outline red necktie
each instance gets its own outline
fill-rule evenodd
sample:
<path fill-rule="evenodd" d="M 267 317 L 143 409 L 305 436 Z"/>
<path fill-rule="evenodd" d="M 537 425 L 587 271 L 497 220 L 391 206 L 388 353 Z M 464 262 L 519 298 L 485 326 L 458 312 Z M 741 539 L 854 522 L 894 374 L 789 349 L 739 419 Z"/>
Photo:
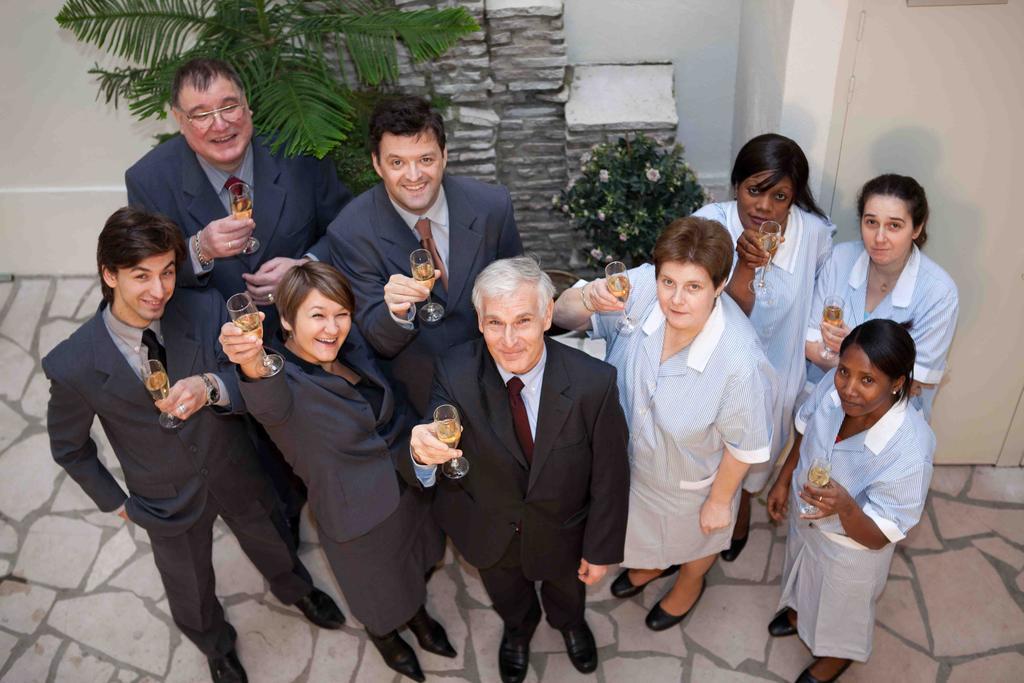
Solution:
<path fill-rule="evenodd" d="M 528 463 L 532 464 L 534 442 L 524 401 L 520 395 L 525 385 L 520 378 L 514 376 L 508 381 L 507 386 L 517 440 L 523 452 Z"/>
<path fill-rule="evenodd" d="M 422 247 L 430 252 L 434 265 L 435 269 L 439 275 L 445 291 L 448 289 L 448 281 L 447 274 L 432 236 L 430 220 L 426 218 L 420 218 L 415 225 L 416 230 L 421 238 L 420 242 Z"/>
<path fill-rule="evenodd" d="M 239 178 L 232 175 L 225 181 L 224 188 L 228 190 L 230 194 L 232 188 L 239 183 L 244 182 Z"/>

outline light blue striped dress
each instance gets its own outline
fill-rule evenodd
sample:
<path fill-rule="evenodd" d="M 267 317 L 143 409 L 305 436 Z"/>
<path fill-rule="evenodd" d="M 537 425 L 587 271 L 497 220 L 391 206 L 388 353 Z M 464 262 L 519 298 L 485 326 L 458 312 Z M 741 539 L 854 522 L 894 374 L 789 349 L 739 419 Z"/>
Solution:
<path fill-rule="evenodd" d="M 797 610 L 799 636 L 817 657 L 830 656 L 866 662 L 871 652 L 875 604 L 885 586 L 895 546 L 920 519 L 930 483 L 936 438 L 921 413 L 901 402 L 893 406 L 872 428 L 835 443 L 845 415 L 834 385 L 835 369 L 828 373 L 797 412 L 796 429 L 804 435 L 798 465 L 792 477 L 789 507 L 789 525 L 780 606 Z M 879 550 L 869 549 L 848 537 L 837 514 L 814 522 L 799 519 L 799 492 L 806 481 L 812 459 L 824 455 L 831 462 L 831 478 L 848 491 L 858 505 L 891 542 Z"/>
<path fill-rule="evenodd" d="M 807 324 L 806 337 L 807 341 L 821 341 L 820 327 L 824 296 L 837 295 L 844 299 L 844 322 L 851 329 L 872 318 L 890 319 L 900 323 L 913 321 L 909 332 L 916 345 L 916 362 L 914 368 L 914 379 L 925 384 L 937 385 L 944 374 L 949 347 L 955 330 L 958 313 L 958 290 L 952 278 L 938 265 L 915 246 L 895 286 L 872 311 L 866 311 L 867 277 L 870 258 L 862 242 L 858 240 L 836 245 L 818 280 Z M 929 419 L 936 389 L 928 388 L 910 402 Z M 823 375 L 823 371 L 809 362 L 808 381 L 816 384 Z"/>
<path fill-rule="evenodd" d="M 791 433 L 796 401 L 804 387 L 806 379 L 806 366 L 804 349 L 805 323 L 810 314 L 816 279 L 830 252 L 835 226 L 816 215 L 794 206 L 790 209 L 785 232 L 785 241 L 779 246 L 766 279 L 777 293 L 774 307 L 765 307 L 756 300 L 750 318 L 768 358 L 778 376 L 779 389 L 775 423 L 775 436 L 770 461 L 752 467 L 744 481 L 744 489 L 752 493 L 759 492 L 767 483 L 779 454 L 788 443 Z M 706 205 L 693 215 L 718 221 L 727 228 L 735 242 L 743 231 L 736 201 Z"/>
<path fill-rule="evenodd" d="M 661 363 L 666 320 L 658 303 L 654 266 L 647 264 L 629 271 L 632 288 L 626 309 L 639 324 L 633 335 L 619 336 L 614 326 L 622 315 L 615 313 L 592 315 L 593 336 L 607 340 L 607 361 L 617 368 L 619 394 L 630 428 L 631 491 L 623 565 L 638 568 L 661 568 L 715 554 L 730 545 L 732 526 L 706 536 L 699 528 L 699 512 L 715 478 L 725 447 L 742 462 L 759 463 L 769 459 L 772 434 L 772 406 L 775 390 L 775 375 L 746 316 L 726 294 L 720 297 L 702 331 L 687 347 Z M 739 497 L 738 491 L 733 500 L 733 522 Z"/>

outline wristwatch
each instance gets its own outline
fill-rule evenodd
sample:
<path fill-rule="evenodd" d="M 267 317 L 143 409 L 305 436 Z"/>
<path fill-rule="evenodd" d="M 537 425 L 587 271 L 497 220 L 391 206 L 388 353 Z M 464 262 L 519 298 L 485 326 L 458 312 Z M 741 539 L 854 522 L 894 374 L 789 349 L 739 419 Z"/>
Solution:
<path fill-rule="evenodd" d="M 220 399 L 220 392 L 216 383 L 210 379 L 207 374 L 201 374 L 200 376 L 206 386 L 207 394 L 206 406 L 218 403 Z"/>

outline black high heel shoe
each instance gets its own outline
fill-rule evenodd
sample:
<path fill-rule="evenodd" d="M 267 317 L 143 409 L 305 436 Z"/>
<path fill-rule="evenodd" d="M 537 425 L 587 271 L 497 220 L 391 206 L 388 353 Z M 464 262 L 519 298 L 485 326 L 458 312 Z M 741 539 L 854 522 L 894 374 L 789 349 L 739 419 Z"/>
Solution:
<path fill-rule="evenodd" d="M 661 572 L 660 574 L 649 581 L 639 586 L 632 584 L 629 578 L 629 569 L 623 570 L 613 582 L 610 589 L 613 596 L 617 598 L 624 599 L 640 594 L 649 584 L 655 580 L 675 574 L 679 569 L 679 565 L 672 565 Z"/>
<path fill-rule="evenodd" d="M 832 683 L 840 678 L 840 677 L 849 667 L 852 662 L 851 660 L 847 660 L 845 664 L 831 678 L 825 679 L 819 679 L 813 676 L 810 672 L 813 663 L 804 670 L 797 679 L 795 683 Z"/>
<path fill-rule="evenodd" d="M 773 617 L 768 626 L 768 632 L 773 637 L 783 637 L 793 635 L 797 633 L 797 629 L 790 621 L 789 616 L 790 608 L 783 608 Z"/>
<path fill-rule="evenodd" d="M 747 543 L 749 536 L 749 530 L 748 533 L 741 538 L 735 538 L 731 540 L 730 547 L 720 552 L 720 556 L 724 562 L 731 562 L 737 559 Z"/>
<path fill-rule="evenodd" d="M 658 601 L 645 618 L 645 623 L 648 628 L 655 631 L 662 631 L 672 627 L 680 623 L 695 609 L 701 598 L 706 588 L 706 580 L 702 580 L 702 585 L 697 598 L 688 610 L 681 615 L 671 615 L 661 608 L 660 604 L 661 600 Z"/>
<path fill-rule="evenodd" d="M 370 640 L 375 646 L 389 668 L 419 683 L 426 680 L 412 647 L 401 638 L 395 630 L 389 633 L 379 637 L 367 631 Z"/>

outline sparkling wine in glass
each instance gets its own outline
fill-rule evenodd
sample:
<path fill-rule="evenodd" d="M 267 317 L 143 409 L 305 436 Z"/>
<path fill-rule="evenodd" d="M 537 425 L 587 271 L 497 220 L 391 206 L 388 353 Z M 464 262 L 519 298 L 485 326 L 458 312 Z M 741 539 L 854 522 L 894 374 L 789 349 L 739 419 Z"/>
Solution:
<path fill-rule="evenodd" d="M 775 290 L 766 280 L 767 274 L 771 267 L 773 259 L 781 240 L 782 234 L 782 226 L 776 221 L 764 221 L 759 228 L 758 235 L 762 249 L 768 252 L 769 256 L 768 261 L 765 266 L 761 268 L 760 276 L 751 281 L 749 287 L 763 306 L 772 306 L 775 302 Z"/>
<path fill-rule="evenodd" d="M 161 361 L 156 359 L 151 359 L 143 362 L 141 367 L 143 380 L 147 390 L 155 401 L 167 398 L 169 391 L 169 377 Z M 182 420 L 169 413 L 161 412 L 159 419 L 159 424 L 166 429 L 176 429 L 182 424 Z"/>
<path fill-rule="evenodd" d="M 436 437 L 453 449 L 457 447 L 462 433 L 462 427 L 458 411 L 453 405 L 445 404 L 436 408 L 433 414 Z M 446 477 L 453 479 L 460 479 L 468 473 L 470 467 L 467 458 L 459 456 L 446 462 L 440 468 Z"/>
<path fill-rule="evenodd" d="M 628 299 L 631 289 L 631 285 L 627 273 L 627 268 L 623 262 L 615 261 L 605 267 L 606 283 L 608 291 L 625 305 Z M 616 325 L 618 332 L 623 335 L 630 335 L 636 328 L 635 322 L 627 314 L 624 307 L 622 318 Z"/>
<path fill-rule="evenodd" d="M 248 293 L 243 292 L 231 296 L 227 302 L 227 308 L 231 319 L 236 327 L 244 333 L 254 333 L 262 340 L 263 334 L 262 322 L 258 310 L 251 297 Z M 261 361 L 265 378 L 274 375 L 284 367 L 284 360 L 280 355 L 267 353 L 261 350 Z"/>
<path fill-rule="evenodd" d="M 237 219 L 248 219 L 252 217 L 253 204 L 251 187 L 243 181 L 239 181 L 228 187 L 233 217 Z M 247 240 L 245 246 L 240 253 L 248 255 L 257 252 L 260 247 L 260 241 L 251 235 Z"/>
<path fill-rule="evenodd" d="M 825 458 L 819 457 L 813 459 L 807 474 L 807 481 L 813 486 L 822 488 L 828 485 L 830 481 L 830 462 Z M 820 510 L 815 506 L 800 499 L 799 505 L 801 514 L 806 515 L 816 515 Z"/>
<path fill-rule="evenodd" d="M 425 249 L 416 249 L 410 255 L 410 261 L 412 276 L 415 280 L 426 285 L 428 290 L 432 288 L 438 276 L 430 252 Z M 432 323 L 437 322 L 443 318 L 445 310 L 441 304 L 432 301 L 429 292 L 427 302 L 420 308 L 419 315 L 422 320 Z"/>
<path fill-rule="evenodd" d="M 843 322 L 843 308 L 844 302 L 842 298 L 834 295 L 825 297 L 822 318 L 822 322 L 837 326 L 842 326 Z M 837 355 L 827 347 L 823 339 L 822 348 L 820 355 L 823 360 L 831 360 Z"/>

